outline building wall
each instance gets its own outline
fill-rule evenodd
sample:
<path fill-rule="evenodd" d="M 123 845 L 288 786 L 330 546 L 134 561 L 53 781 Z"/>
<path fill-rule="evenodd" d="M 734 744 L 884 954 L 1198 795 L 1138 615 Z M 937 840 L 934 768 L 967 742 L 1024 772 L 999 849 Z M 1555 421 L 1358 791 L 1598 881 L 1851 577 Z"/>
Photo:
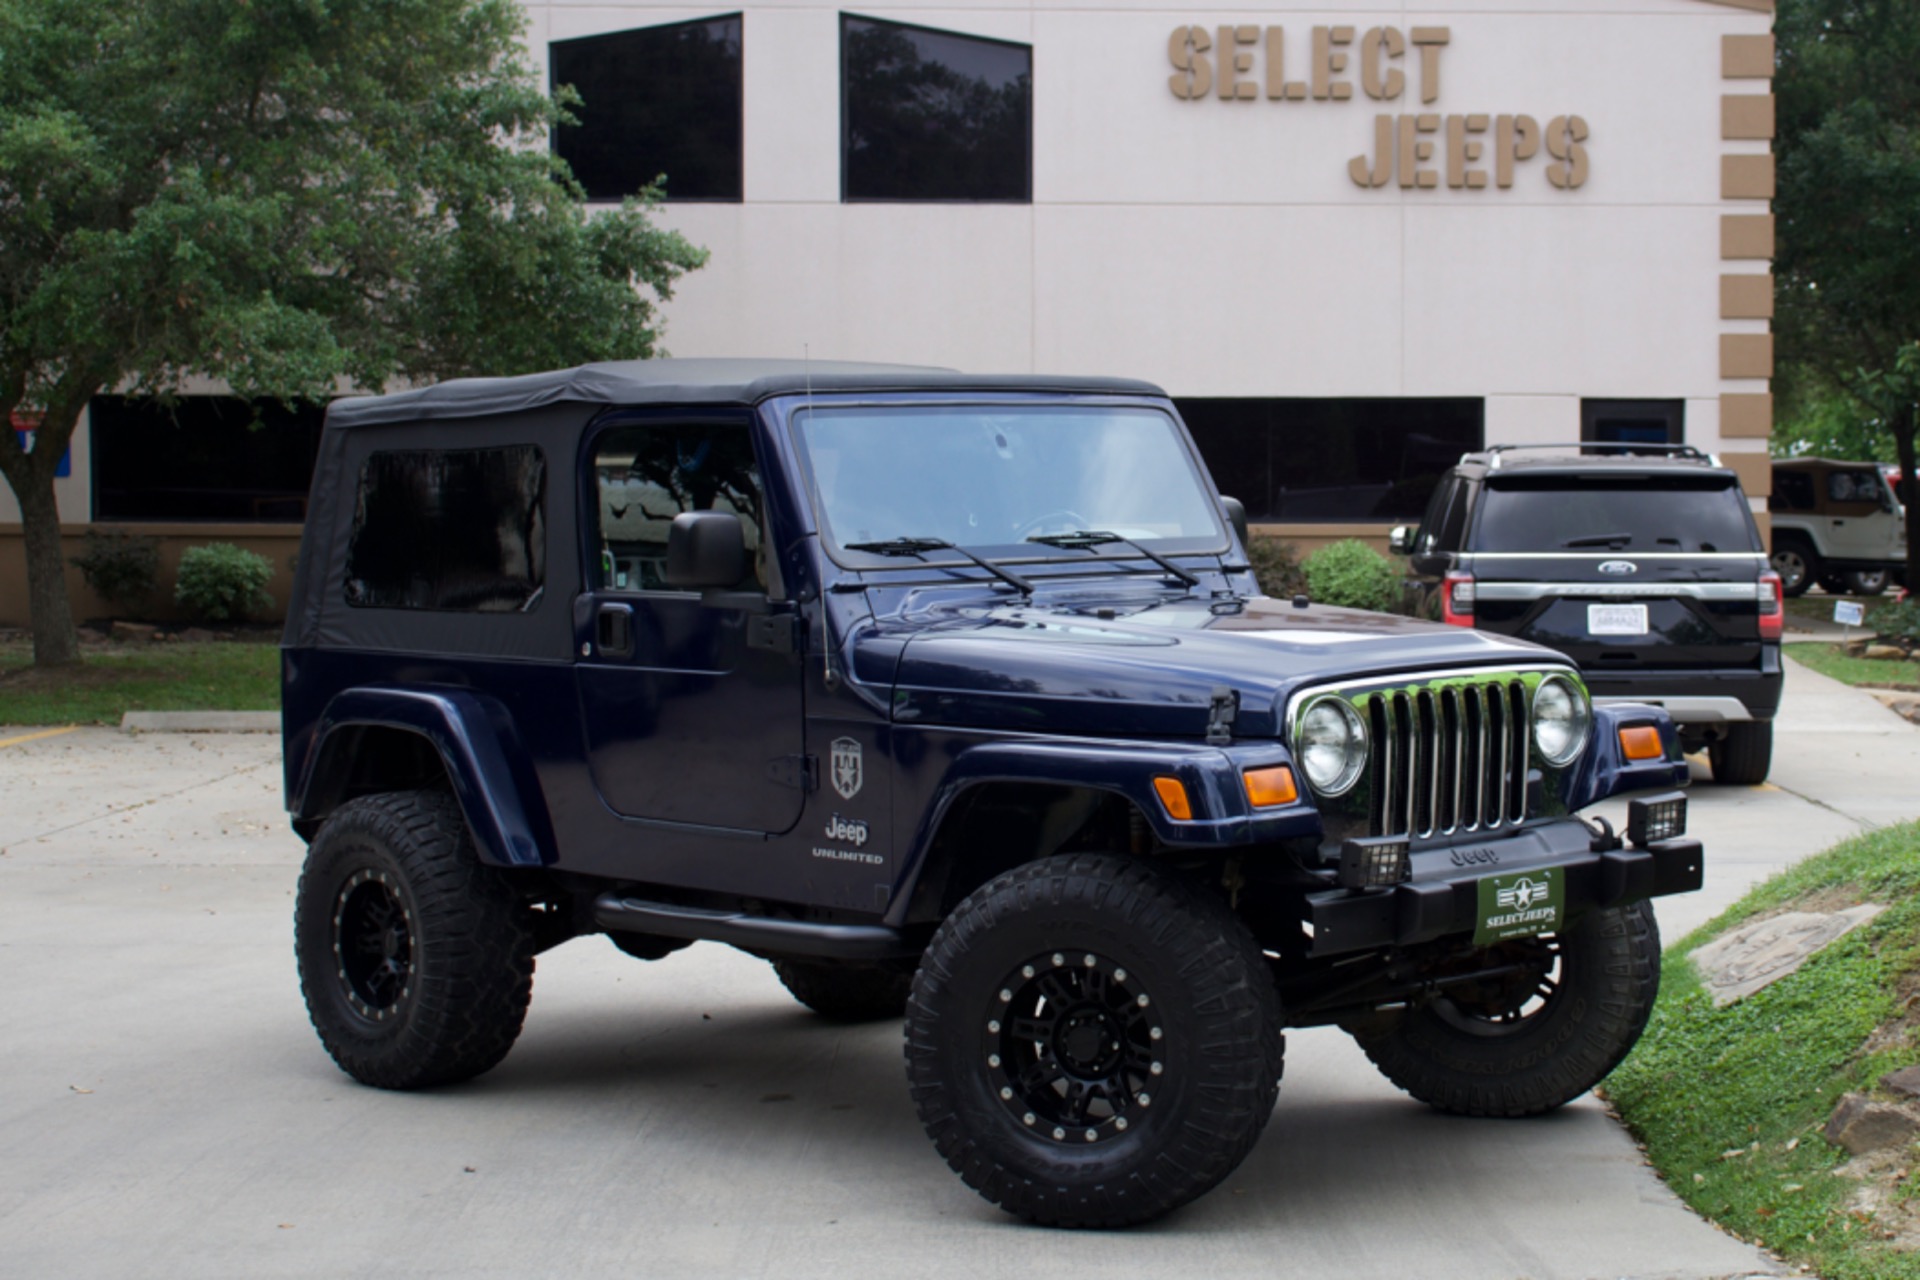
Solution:
<path fill-rule="evenodd" d="M 1685 400 L 1688 442 L 1731 456 L 1758 501 L 1768 488 L 1757 402 L 1744 402 L 1743 435 L 1722 430 L 1721 396 L 1765 394 L 1767 320 L 1746 292 L 1727 309 L 1722 274 L 1765 275 L 1766 258 L 1722 259 L 1724 215 L 1765 215 L 1767 192 L 1728 178 L 1726 156 L 1770 169 L 1771 99 L 1728 108 L 1728 94 L 1764 96 L 1765 81 L 1726 79 L 1727 36 L 1767 40 L 1770 5 L 1679 0 L 1426 0 L 1387 6 L 1340 0 L 1236 8 L 1174 0 L 1049 0 L 1027 6 L 886 0 L 856 13 L 1033 45 L 1033 203 L 1026 205 L 840 203 L 839 8 L 802 3 L 749 6 L 744 13 L 745 199 L 741 204 L 667 204 L 662 218 L 714 252 L 709 266 L 685 279 L 668 310 L 667 344 L 676 355 L 753 354 L 903 360 L 988 369 L 1139 375 L 1180 396 L 1485 396 L 1489 443 L 1578 439 L 1582 397 Z M 1396 102 L 1368 98 L 1350 45 L 1346 101 L 1266 97 L 1267 30 L 1282 29 L 1284 80 L 1307 80 L 1314 28 L 1445 28 L 1431 102 L 1415 47 L 1393 63 L 1407 82 Z M 1577 188 L 1552 185 L 1547 151 L 1517 163 L 1510 188 L 1447 185 L 1447 116 L 1581 117 L 1589 172 Z M 1198 24 L 1217 42 L 1222 24 L 1253 26 L 1251 100 L 1181 99 L 1171 89 L 1170 35 Z M 1437 114 L 1434 187 L 1358 186 L 1349 163 L 1372 152 L 1377 116 Z M 536 59 L 550 40 L 709 16 L 725 10 L 633 3 L 528 5 Z"/>

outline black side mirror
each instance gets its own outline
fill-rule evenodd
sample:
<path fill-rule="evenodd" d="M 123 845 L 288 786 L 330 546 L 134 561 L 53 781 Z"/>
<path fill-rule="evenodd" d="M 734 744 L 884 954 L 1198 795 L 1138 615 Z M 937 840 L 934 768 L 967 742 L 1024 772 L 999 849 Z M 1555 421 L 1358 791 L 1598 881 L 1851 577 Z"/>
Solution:
<path fill-rule="evenodd" d="M 1427 577 L 1435 577 L 1443 575 L 1455 567 L 1456 559 L 1454 553 L 1444 552 L 1410 555 L 1410 566 L 1414 573 Z"/>
<path fill-rule="evenodd" d="M 737 515 L 725 512 L 703 510 L 684 512 L 674 517 L 670 527 L 664 578 L 669 586 L 695 589 L 728 588 L 740 583 L 750 570 L 742 523 Z"/>
<path fill-rule="evenodd" d="M 1239 499 L 1222 495 L 1220 499 L 1221 508 L 1239 540 L 1243 550 L 1250 548 L 1250 540 L 1248 522 L 1245 506 Z"/>

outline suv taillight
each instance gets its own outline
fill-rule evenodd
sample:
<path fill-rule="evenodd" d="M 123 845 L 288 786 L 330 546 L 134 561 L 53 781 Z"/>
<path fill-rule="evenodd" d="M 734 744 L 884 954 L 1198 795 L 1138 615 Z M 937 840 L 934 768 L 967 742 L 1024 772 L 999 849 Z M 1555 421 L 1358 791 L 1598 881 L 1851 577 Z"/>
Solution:
<path fill-rule="evenodd" d="M 1784 626 L 1784 595 L 1782 578 L 1770 569 L 1762 572 L 1756 584 L 1759 637 L 1764 641 L 1782 639 Z"/>
<path fill-rule="evenodd" d="M 1442 608 L 1442 621 L 1447 624 L 1471 628 L 1475 626 L 1475 612 L 1476 594 L 1474 577 L 1470 574 L 1462 572 L 1447 573 L 1444 583 L 1441 600 Z"/>

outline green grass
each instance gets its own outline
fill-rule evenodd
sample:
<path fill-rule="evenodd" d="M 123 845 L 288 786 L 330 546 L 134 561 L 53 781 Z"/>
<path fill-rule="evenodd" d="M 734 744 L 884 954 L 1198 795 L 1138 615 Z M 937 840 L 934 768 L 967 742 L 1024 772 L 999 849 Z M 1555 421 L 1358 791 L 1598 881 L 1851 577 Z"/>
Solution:
<path fill-rule="evenodd" d="M 1895 687 L 1920 690 L 1920 663 L 1909 659 L 1869 659 L 1849 656 L 1839 644 L 1803 642 L 1789 645 L 1786 650 L 1789 656 L 1818 673 L 1851 685 L 1873 687 Z"/>
<path fill-rule="evenodd" d="M 1876 1029 L 1899 1018 L 1902 980 L 1920 967 L 1920 824 L 1906 824 L 1852 839 L 1764 883 L 1720 917 L 1667 949 L 1660 999 L 1641 1044 L 1607 1082 L 1606 1092 L 1669 1185 L 1698 1212 L 1831 1280 L 1920 1280 L 1920 1255 L 1897 1253 L 1878 1237 L 1875 1225 L 1847 1213 L 1846 1201 L 1855 1184 L 1832 1173 L 1847 1157 L 1820 1137 L 1820 1130 L 1843 1092 L 1871 1089 L 1882 1074 L 1920 1060 L 1911 1035 L 1896 1036 L 1892 1047 L 1868 1054 L 1864 1044 Z M 1715 1009 L 1686 953 L 1756 915 L 1800 903 L 1818 894 L 1829 907 L 1870 900 L 1889 909 L 1819 953 L 1799 971 L 1728 1007 Z"/>
<path fill-rule="evenodd" d="M 23 646 L 0 646 L 0 725 L 118 724 L 126 711 L 277 710 L 279 706 L 279 650 L 272 644 L 215 642 L 154 642 L 135 647 L 87 648 L 81 666 L 44 672 L 33 669 L 30 650 Z"/>

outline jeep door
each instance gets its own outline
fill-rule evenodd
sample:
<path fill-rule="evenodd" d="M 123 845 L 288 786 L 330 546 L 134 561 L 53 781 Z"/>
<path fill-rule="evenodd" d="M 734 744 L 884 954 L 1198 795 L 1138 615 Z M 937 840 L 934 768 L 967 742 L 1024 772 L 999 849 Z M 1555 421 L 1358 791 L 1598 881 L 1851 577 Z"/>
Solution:
<path fill-rule="evenodd" d="M 575 608 L 577 686 L 589 768 L 600 796 L 615 813 L 634 818 L 772 833 L 788 830 L 797 822 L 804 802 L 802 673 L 790 608 L 770 593 L 765 505 L 750 419 L 744 412 L 716 411 L 657 418 L 622 416 L 592 434 L 583 452 L 582 506 L 587 588 Z M 731 512 L 740 518 L 752 569 L 732 590 L 712 599 L 666 585 L 668 527 L 681 511 Z"/>
<path fill-rule="evenodd" d="M 1865 463 L 1857 467 L 1834 468 L 1814 478 L 1824 488 L 1822 508 L 1826 515 L 1827 556 L 1835 560 L 1886 561 L 1904 554 L 1898 540 L 1899 521 L 1894 504 L 1883 483 L 1878 467 Z"/>

